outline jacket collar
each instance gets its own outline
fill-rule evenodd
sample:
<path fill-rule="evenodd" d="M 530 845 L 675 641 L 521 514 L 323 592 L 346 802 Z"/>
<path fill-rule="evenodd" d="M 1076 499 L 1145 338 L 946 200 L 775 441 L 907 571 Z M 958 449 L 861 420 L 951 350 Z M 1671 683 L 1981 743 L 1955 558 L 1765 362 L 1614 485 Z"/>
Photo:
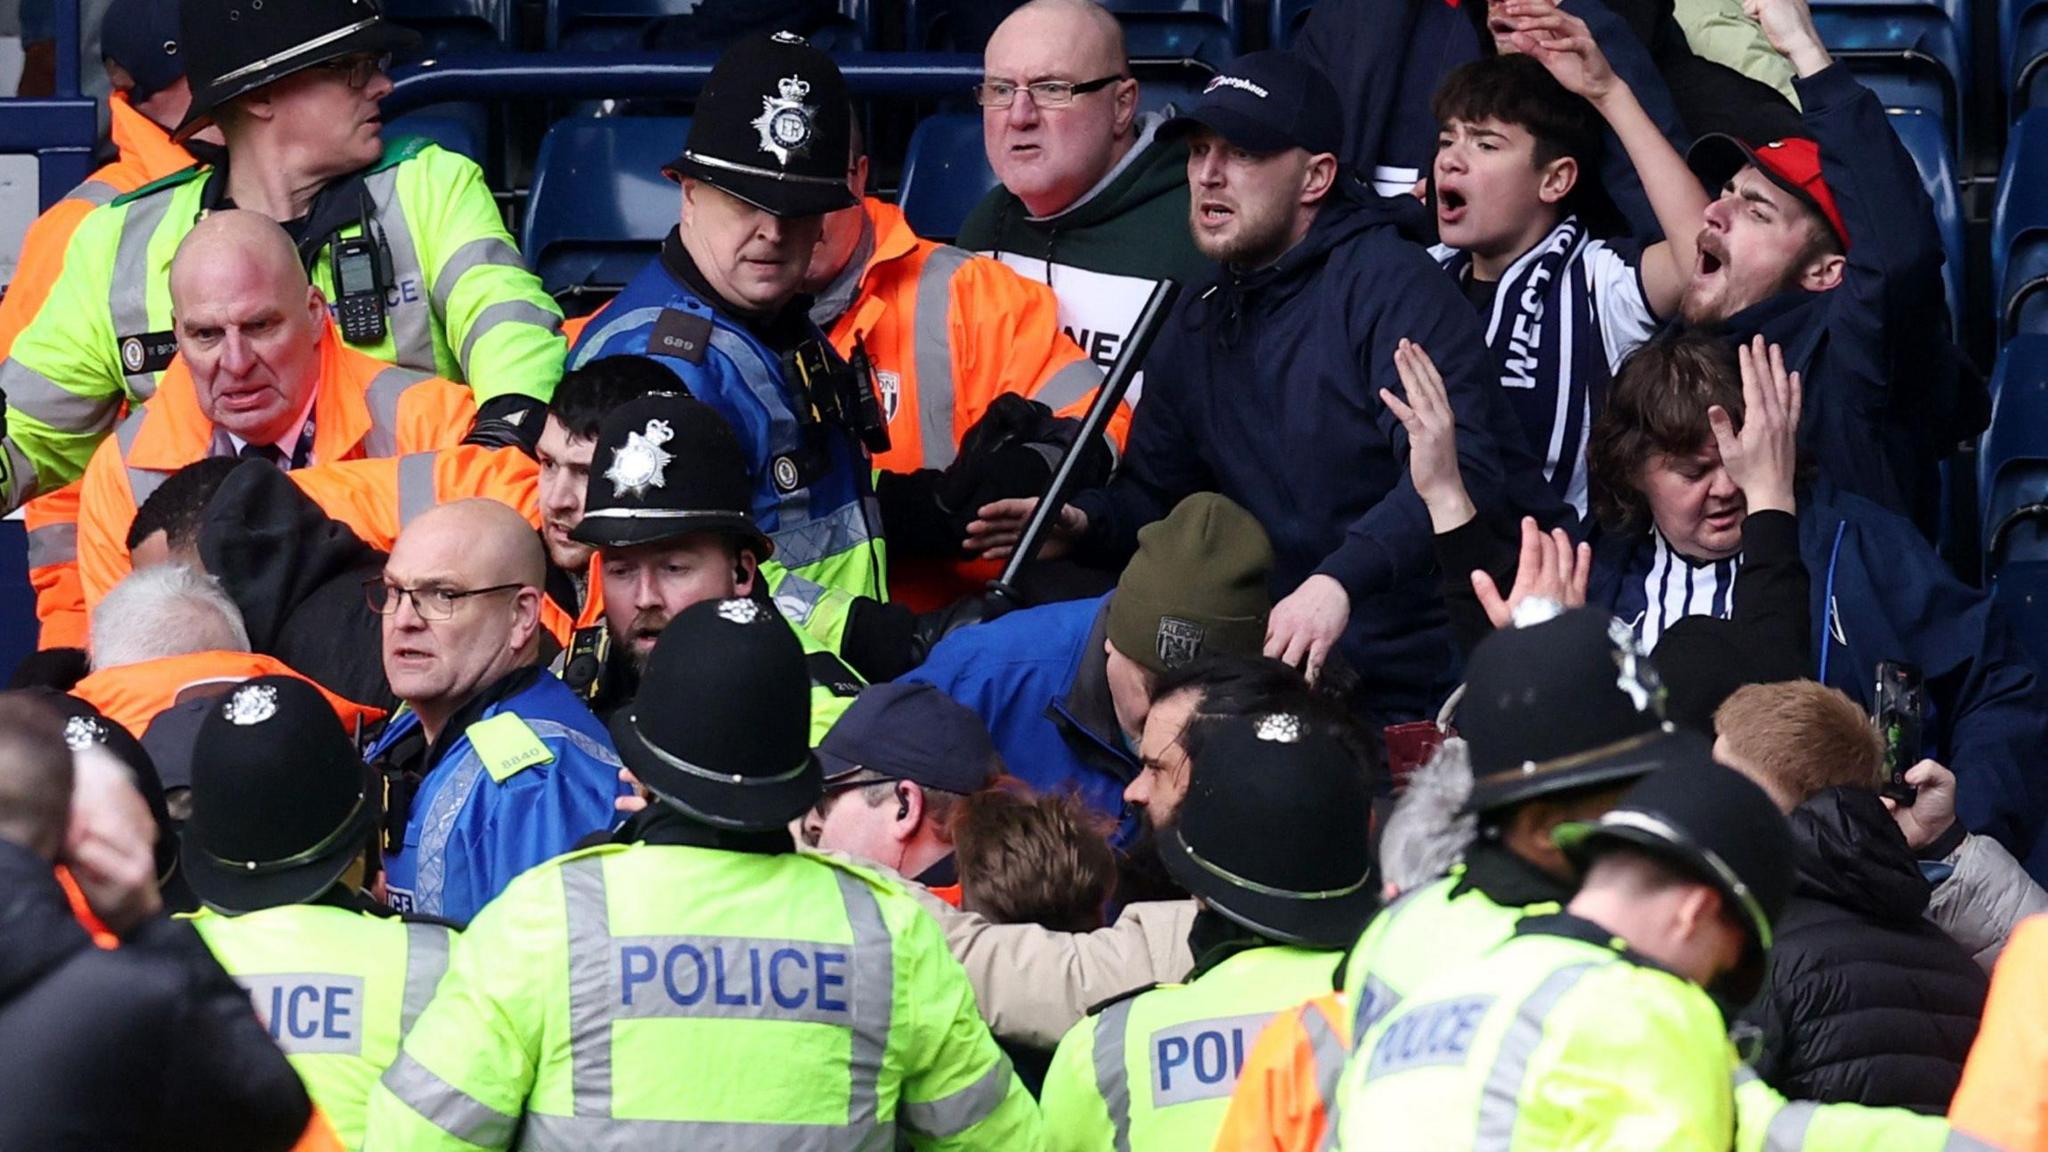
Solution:
<path fill-rule="evenodd" d="M 188 367 L 180 354 L 163 375 L 155 393 L 144 408 L 143 421 L 126 462 L 131 467 L 172 472 L 207 455 L 215 428 L 202 411 Z M 348 358 L 363 356 L 345 347 L 329 323 L 321 333 L 317 381 L 311 413 L 314 424 L 313 460 L 321 465 L 352 458 L 370 429 L 372 421 L 364 388 L 357 383 L 369 366 L 351 364 Z"/>
<path fill-rule="evenodd" d="M 1451 892 L 1452 899 L 1469 891 L 1475 891 L 1496 905 L 1508 908 L 1524 908 L 1543 904 L 1562 905 L 1570 899 L 1575 889 L 1572 885 L 1553 877 L 1494 841 L 1482 838 L 1467 849 L 1461 873 Z"/>
<path fill-rule="evenodd" d="M 73 687 L 72 692 L 139 737 L 153 716 L 172 706 L 187 689 L 209 684 L 230 684 L 265 675 L 287 675 L 307 679 L 280 661 L 265 654 L 214 650 L 180 655 L 95 671 Z M 359 720 L 365 724 L 382 716 L 380 711 L 350 702 L 313 683 L 348 726 Z"/>
<path fill-rule="evenodd" d="M 147 181 L 153 181 L 192 166 L 197 161 L 187 150 L 172 142 L 167 131 L 132 106 L 126 92 L 116 92 L 109 99 L 111 121 L 110 136 L 122 160 L 138 168 Z"/>
<path fill-rule="evenodd" d="M 1057 725 L 1077 730 L 1123 761 L 1134 765 L 1133 758 L 1124 743 L 1116 717 L 1107 678 L 1105 649 L 1109 598 L 1105 596 L 1085 639 L 1066 695 L 1053 701 L 1047 709 Z"/>
<path fill-rule="evenodd" d="M 762 855 L 782 855 L 796 853 L 796 845 L 786 828 L 762 832 L 744 832 L 716 828 L 692 819 L 662 801 L 654 801 L 645 809 L 628 819 L 609 839 L 613 843 L 692 847 Z"/>

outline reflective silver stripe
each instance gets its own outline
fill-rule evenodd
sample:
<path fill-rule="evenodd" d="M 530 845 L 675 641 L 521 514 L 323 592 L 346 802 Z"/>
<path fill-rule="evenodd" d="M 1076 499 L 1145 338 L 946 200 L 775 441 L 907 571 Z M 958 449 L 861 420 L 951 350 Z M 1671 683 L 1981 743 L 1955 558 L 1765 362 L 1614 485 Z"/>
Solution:
<path fill-rule="evenodd" d="M 891 1124 L 861 1135 L 835 1125 L 814 1125 L 697 1121 L 674 1121 L 573 1117 L 528 1112 L 521 1134 L 521 1152 L 758 1152 L 764 1148 L 780 1152 L 890 1152 L 896 1135 Z"/>
<path fill-rule="evenodd" d="M 1315 1085 L 1318 1101 L 1326 1111 L 1333 1107 L 1337 1088 L 1347 1058 L 1347 1048 L 1337 1035 L 1332 1023 L 1318 1004 L 1310 1003 L 1302 1015 L 1302 1024 L 1308 1043 L 1315 1072 Z"/>
<path fill-rule="evenodd" d="M 1126 1029 L 1133 998 L 1114 1003 L 1097 1018 L 1092 1055 L 1098 1091 L 1104 1101 L 1112 1124 L 1114 1152 L 1131 1152 L 1130 1133 L 1130 1093 L 1126 1067 Z"/>
<path fill-rule="evenodd" d="M 863 545 L 869 541 L 867 525 L 870 516 L 879 524 L 879 512 L 871 509 L 865 518 L 861 504 L 848 504 L 822 519 L 810 520 L 795 528 L 782 528 L 770 534 L 776 546 L 774 559 L 791 570 L 802 568 Z M 863 497 L 862 504 L 871 498 Z"/>
<path fill-rule="evenodd" d="M 540 327 L 551 333 L 559 333 L 563 321 L 559 315 L 526 300 L 504 300 L 486 307 L 469 327 L 463 338 L 457 359 L 465 380 L 471 376 L 470 363 L 475 347 L 480 340 L 501 324 L 526 324 Z"/>
<path fill-rule="evenodd" d="M 469 1143 L 489 1147 L 506 1147 L 512 1139 L 518 1120 L 479 1101 L 451 1085 L 422 1064 L 409 1053 L 402 1051 L 382 1076 L 382 1085 L 401 1101 L 444 1132 Z"/>
<path fill-rule="evenodd" d="M 122 194 L 121 190 L 103 181 L 97 180 L 87 180 L 72 190 L 65 198 L 82 201 L 97 207 L 110 203 Z"/>
<path fill-rule="evenodd" d="M 827 594 L 826 588 L 793 572 L 787 572 L 772 596 L 777 609 L 788 621 L 799 627 L 806 625 Z"/>
<path fill-rule="evenodd" d="M 27 533 L 28 565 L 31 570 L 47 566 L 75 562 L 77 558 L 77 525 L 73 523 L 54 523 L 35 528 Z"/>
<path fill-rule="evenodd" d="M 861 879 L 835 869 L 834 873 L 853 938 L 853 1018 L 849 1060 L 850 1081 L 847 1123 L 850 1135 L 870 1134 L 885 1123 L 879 1112 L 878 1087 L 885 1060 L 893 1014 L 895 981 L 893 941 L 873 892 Z"/>
<path fill-rule="evenodd" d="M 400 1036 L 407 1034 L 433 997 L 448 964 L 449 931 L 440 925 L 421 923 L 406 923 L 407 936 L 406 975 L 401 1009 Z"/>
<path fill-rule="evenodd" d="M 595 330 L 586 329 L 579 340 L 577 349 L 568 362 L 568 369 L 579 368 L 598 356 L 601 348 L 614 337 L 635 329 L 652 324 L 665 309 L 657 307 L 646 307 L 625 312 L 611 319 Z"/>
<path fill-rule="evenodd" d="M 951 464 L 957 455 L 957 386 L 951 334 L 951 284 L 960 269 L 972 254 L 949 245 L 932 249 L 920 272 L 915 301 L 914 364 L 923 467 L 941 469 Z"/>
<path fill-rule="evenodd" d="M 50 378 L 10 357 L 0 365 L 0 393 L 4 393 L 10 411 L 26 416 L 60 433 L 91 434 L 102 432 L 113 422 L 119 407 L 119 395 L 99 397 L 69 391 Z"/>
<path fill-rule="evenodd" d="M 362 455 L 369 458 L 387 458 L 399 454 L 398 423 L 400 403 L 405 391 L 413 385 L 430 378 L 425 374 L 394 366 L 381 371 L 370 381 L 365 397 L 371 420 L 370 428 L 362 443 Z"/>
<path fill-rule="evenodd" d="M 999 1056 L 986 1073 L 972 1083 L 947 1097 L 927 1102 L 904 1101 L 899 1105 L 898 1114 L 903 1126 L 930 1137 L 943 1139 L 959 1135 L 992 1116 L 1008 1097 L 1012 1080 L 1012 1064 L 1006 1056 Z"/>
<path fill-rule="evenodd" d="M 472 269 L 484 266 L 504 266 L 524 270 L 524 263 L 510 242 L 503 237 L 486 235 L 469 241 L 458 248 L 437 270 L 431 298 L 434 312 L 445 316 L 449 300 L 458 283 Z"/>
<path fill-rule="evenodd" d="M 1800 1152 L 1804 1149 L 1807 1130 L 1817 1110 L 1817 1105 L 1806 1102 L 1790 1102 L 1773 1115 L 1767 1126 L 1763 1144 L 1763 1152 Z"/>
<path fill-rule="evenodd" d="M 39 478 L 34 465 L 22 450 L 10 440 L 0 441 L 0 453 L 4 453 L 4 458 L 0 458 L 0 506 L 0 513 L 11 512 L 38 492 Z"/>
<path fill-rule="evenodd" d="M 1083 356 L 1049 376 L 1033 398 L 1051 408 L 1055 413 L 1083 399 L 1102 384 L 1103 376 L 1099 368 Z"/>
<path fill-rule="evenodd" d="M 607 893 L 602 857 L 583 857 L 562 865 L 561 872 L 567 921 L 569 1020 L 573 1112 L 576 1117 L 610 1118 L 612 1107 L 612 1014 L 610 989 L 619 985 L 614 968 Z"/>
<path fill-rule="evenodd" d="M 1480 1152 L 1497 1149 L 1505 1152 L 1510 1147 L 1518 1117 L 1518 1099 L 1534 1053 L 1543 1038 L 1545 1020 L 1560 1001 L 1584 976 L 1607 962 L 1589 962 L 1565 966 L 1551 973 L 1518 1007 L 1503 1036 L 1482 1090 L 1473 1151 Z"/>
<path fill-rule="evenodd" d="M 434 507 L 437 502 L 435 470 L 437 454 L 432 452 L 420 452 L 406 455 L 398 462 L 398 501 L 399 523 L 401 529 L 418 516 Z"/>
<path fill-rule="evenodd" d="M 371 174 L 365 180 L 376 218 L 390 253 L 394 286 L 411 279 L 422 296 L 427 292 L 427 282 L 397 189 L 398 176 L 403 163 Z M 396 364 L 424 372 L 439 371 L 435 352 L 434 311 L 425 300 L 407 303 L 401 290 L 397 306 L 389 309 Z"/>
<path fill-rule="evenodd" d="M 1944 1152 L 2000 1152 L 1996 1146 L 1963 1132 L 1951 1129 L 1950 1134 L 1944 1144 Z"/>
<path fill-rule="evenodd" d="M 1366 1035 L 1377 1021 L 1400 1000 L 1399 993 L 1378 979 L 1374 973 L 1369 972 L 1364 987 L 1366 994 L 1359 996 L 1353 1005 L 1352 1040 L 1354 1048 L 1363 1044 Z M 1411 908 L 1422 893 L 1433 891 L 1438 881 L 1410 889 L 1380 911 L 1368 925 L 1367 933 L 1378 927 L 1380 932 L 1372 937 L 1376 941 L 1394 929 L 1398 917 Z M 1355 972 L 1372 959 L 1361 952 L 1365 937 L 1361 937 L 1360 944 L 1354 948 L 1348 963 Z M 1390 999 L 1388 1003 L 1378 1003 L 1379 997 L 1374 994 L 1377 989 L 1386 989 Z"/>
<path fill-rule="evenodd" d="M 145 409 L 137 408 L 117 426 L 114 433 L 118 449 L 131 490 L 132 502 L 138 510 L 149 497 L 168 477 L 168 473 L 134 466 L 127 463 L 146 415 Z"/>
<path fill-rule="evenodd" d="M 114 339 L 145 334 L 152 330 L 148 308 L 148 290 L 152 280 L 149 258 L 150 243 L 165 220 L 176 193 L 167 189 L 129 203 L 122 219 L 109 286 L 109 311 Z M 146 371 L 126 373 L 129 388 L 136 396 L 145 398 L 154 393 L 155 375 Z"/>

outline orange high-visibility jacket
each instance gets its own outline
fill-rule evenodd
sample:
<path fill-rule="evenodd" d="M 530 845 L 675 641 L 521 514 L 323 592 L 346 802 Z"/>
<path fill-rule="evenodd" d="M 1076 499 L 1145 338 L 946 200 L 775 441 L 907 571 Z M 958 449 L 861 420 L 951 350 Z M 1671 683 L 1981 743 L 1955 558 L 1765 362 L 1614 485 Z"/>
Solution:
<path fill-rule="evenodd" d="M 195 385 L 181 358 L 166 371 L 154 396 L 141 408 L 130 413 L 96 451 L 82 479 L 78 535 L 79 567 L 85 605 L 89 610 L 131 569 L 126 538 L 139 505 L 172 473 L 209 455 L 216 430 L 200 409 Z M 320 375 L 311 412 L 314 421 L 313 462 L 320 463 L 395 456 L 455 445 L 468 433 L 476 411 L 468 388 L 393 365 L 348 348 L 330 326 L 320 345 Z"/>
<path fill-rule="evenodd" d="M 2048 915 L 2036 915 L 2018 926 L 1997 962 L 1980 1029 L 1952 1102 L 1949 1118 L 1952 1128 L 2010 1152 L 2048 1152 Z"/>
<path fill-rule="evenodd" d="M 5 358 L 15 338 L 41 307 L 62 266 L 65 252 L 78 223 L 95 207 L 195 163 L 182 147 L 172 143 L 166 131 L 130 105 L 125 92 L 110 97 L 112 140 L 118 151 L 117 159 L 101 168 L 35 220 L 26 233 L 16 270 L 0 300 L 0 360 Z M 41 648 L 85 646 L 86 621 L 76 567 L 76 527 L 79 493 L 76 483 L 27 503 L 23 511 L 28 537 L 30 578 L 37 595 Z"/>
<path fill-rule="evenodd" d="M 1313 1152 L 1323 1147 L 1334 1095 L 1351 1045 L 1351 1013 L 1343 992 L 1334 992 L 1301 1004 L 1273 1019 L 1262 1032 L 1246 1059 L 1214 1146 L 1216 1152 Z"/>
<path fill-rule="evenodd" d="M 1057 299 L 1049 287 L 1025 279 L 998 261 L 915 236 L 900 209 L 869 196 L 862 203 L 874 232 L 874 246 L 851 305 L 832 327 L 829 337 L 842 356 L 851 356 L 858 336 L 873 367 L 891 438 L 891 449 L 873 458 L 876 468 L 898 472 L 945 467 L 955 459 L 960 440 L 1000 394 L 1014 393 L 1041 401 L 1061 416 L 1082 417 L 1102 380 L 1101 372 L 1057 325 Z M 1110 435 L 1120 448 L 1128 428 L 1129 408 L 1122 406 L 1110 424 Z"/>
<path fill-rule="evenodd" d="M 186 692 L 239 682 L 263 675 L 284 675 L 308 679 L 276 658 L 258 653 L 212 650 L 140 662 L 92 672 L 71 689 L 71 694 L 94 705 L 106 718 L 120 724 L 139 739 L 155 716 L 180 701 Z M 385 711 L 348 700 L 315 683 L 351 735 L 385 718 Z"/>

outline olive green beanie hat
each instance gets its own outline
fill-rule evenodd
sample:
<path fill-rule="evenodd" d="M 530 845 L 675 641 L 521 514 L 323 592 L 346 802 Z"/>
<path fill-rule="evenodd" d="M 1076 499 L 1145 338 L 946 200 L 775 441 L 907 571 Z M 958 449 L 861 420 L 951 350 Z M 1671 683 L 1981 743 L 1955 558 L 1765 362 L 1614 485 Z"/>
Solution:
<path fill-rule="evenodd" d="M 1109 606 L 1107 636 L 1120 653 L 1157 673 L 1211 654 L 1256 655 L 1262 651 L 1272 602 L 1268 586 L 1274 556 L 1266 532 L 1246 509 L 1217 493 L 1198 493 L 1182 501 L 1168 516 L 1139 531 L 1137 551 L 1120 578 Z"/>

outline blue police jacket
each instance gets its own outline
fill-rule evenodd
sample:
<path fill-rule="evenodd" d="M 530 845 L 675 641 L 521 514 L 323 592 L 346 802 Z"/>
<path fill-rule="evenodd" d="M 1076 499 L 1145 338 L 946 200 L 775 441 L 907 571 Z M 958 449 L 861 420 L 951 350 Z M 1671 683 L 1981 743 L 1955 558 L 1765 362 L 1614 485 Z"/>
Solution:
<path fill-rule="evenodd" d="M 555 676 L 535 668 L 530 681 L 480 709 L 458 733 L 445 730 L 413 800 L 401 850 L 384 860 L 390 903 L 401 912 L 417 912 L 465 924 L 520 872 L 571 849 L 587 835 L 609 828 L 615 821 L 614 800 L 628 791 L 618 778 L 622 764 L 602 723 Z M 418 715 L 401 709 L 367 752 L 373 762 L 401 741 L 418 736 Z"/>
<path fill-rule="evenodd" d="M 858 595 L 882 595 L 878 555 L 863 554 L 880 538 L 880 518 L 865 452 L 847 430 L 800 416 L 810 410 L 796 383 L 787 379 L 780 352 L 706 301 L 708 291 L 691 286 L 699 277 L 673 231 L 659 254 L 581 331 L 567 362 L 572 370 L 600 357 L 623 354 L 649 356 L 675 374 L 686 391 L 723 415 L 741 441 L 754 487 L 752 515 L 776 546 L 775 562 L 816 582 Z M 767 324 L 778 344 L 825 339 L 799 307 Z M 869 578 L 849 578 L 849 562 L 861 569 L 875 566 Z M 822 562 L 857 549 L 864 551 L 821 569 Z"/>
<path fill-rule="evenodd" d="M 1122 792 L 1139 768 L 1116 723 L 1105 676 L 1103 644 L 1109 596 L 1026 608 L 952 633 L 933 648 L 927 661 L 900 679 L 933 684 L 983 718 L 1008 771 L 1040 791 L 1072 788 L 1094 810 L 1119 820 L 1117 843 L 1126 844 L 1135 835 L 1137 823 L 1125 810 Z"/>
<path fill-rule="evenodd" d="M 2048 816 L 2048 777 L 2037 766 L 2048 745 L 2048 697 L 2011 627 L 1989 595 L 1958 580 L 1909 519 L 1824 481 L 1801 493 L 1798 514 L 1800 553 L 1810 576 L 1813 674 L 1870 709 L 1880 660 L 1916 663 L 1926 678 L 1925 754 L 1951 768 L 1958 776 L 1957 814 L 1971 831 L 1996 837 L 2039 880 L 2048 879 L 2048 838 L 2040 835 Z M 1606 606 L 1624 621 L 1639 619 L 1646 597 L 1644 583 L 1655 547 L 1645 535 L 1605 536 L 1597 542 L 1587 602 Z"/>

